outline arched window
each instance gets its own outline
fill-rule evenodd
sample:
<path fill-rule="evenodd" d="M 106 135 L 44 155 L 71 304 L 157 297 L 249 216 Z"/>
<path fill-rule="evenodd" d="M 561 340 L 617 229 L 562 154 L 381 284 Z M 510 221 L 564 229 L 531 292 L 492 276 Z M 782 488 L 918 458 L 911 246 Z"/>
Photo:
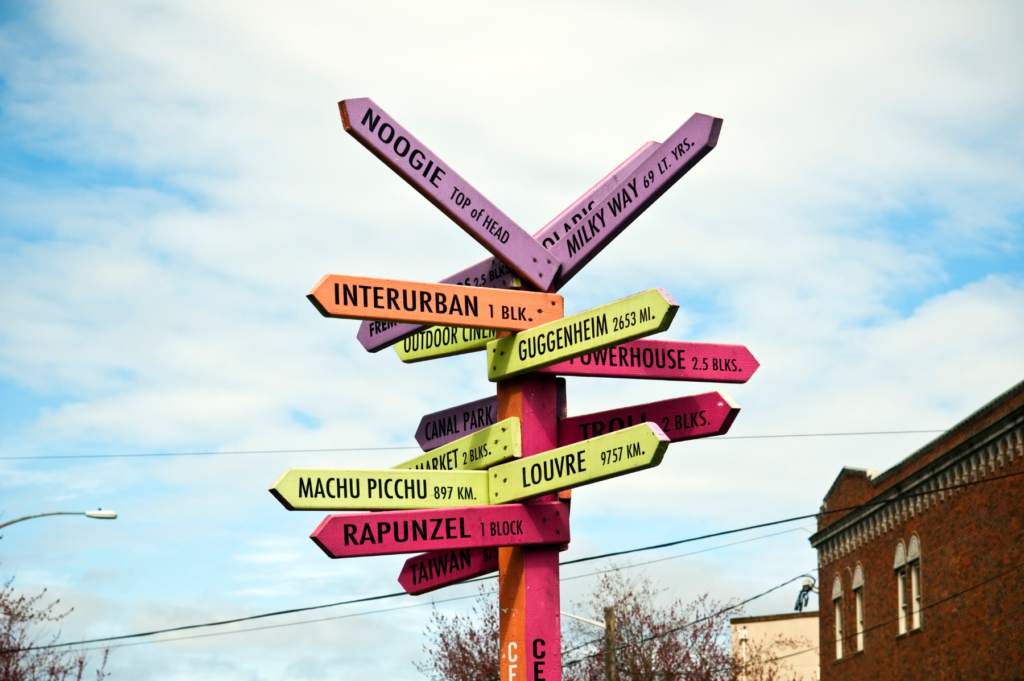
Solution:
<path fill-rule="evenodd" d="M 898 635 L 902 635 L 907 633 L 907 618 L 906 581 L 906 569 L 907 565 L 905 547 L 901 540 L 897 545 L 895 554 L 894 567 L 896 573 L 897 583 L 897 599 L 898 609 L 897 613 L 898 629 Z"/>
<path fill-rule="evenodd" d="M 834 578 L 832 597 L 833 597 L 835 613 L 835 633 L 836 655 L 837 660 L 842 659 L 843 655 L 843 623 L 842 600 L 842 589 L 840 577 L 838 575 Z"/>
<path fill-rule="evenodd" d="M 910 601 L 910 608 L 911 612 L 910 623 L 911 629 L 919 629 L 921 625 L 921 584 L 920 561 L 920 544 L 918 536 L 915 534 L 911 537 L 908 548 L 906 560 L 910 577 L 911 596 Z"/>
<path fill-rule="evenodd" d="M 856 637 L 856 648 L 858 652 L 864 650 L 864 609 L 863 590 L 864 582 L 862 566 L 858 563 L 854 573 L 852 587 L 855 597 Z"/>

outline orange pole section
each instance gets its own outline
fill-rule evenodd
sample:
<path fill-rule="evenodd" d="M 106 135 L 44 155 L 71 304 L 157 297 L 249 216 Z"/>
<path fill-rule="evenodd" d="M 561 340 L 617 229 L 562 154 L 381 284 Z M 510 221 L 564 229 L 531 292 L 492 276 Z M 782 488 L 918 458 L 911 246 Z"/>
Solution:
<path fill-rule="evenodd" d="M 501 681 L 532 681 L 536 679 L 555 681 L 560 680 L 560 633 L 558 625 L 558 546 L 533 548 L 505 547 L 499 549 L 499 615 L 501 668 Z M 497 384 L 499 420 L 515 416 L 520 418 L 522 426 L 522 449 L 524 457 L 557 448 L 557 416 L 564 411 L 564 388 L 559 392 L 559 383 L 554 377 L 529 374 Z M 559 496 L 551 494 L 532 501 L 554 500 Z"/>

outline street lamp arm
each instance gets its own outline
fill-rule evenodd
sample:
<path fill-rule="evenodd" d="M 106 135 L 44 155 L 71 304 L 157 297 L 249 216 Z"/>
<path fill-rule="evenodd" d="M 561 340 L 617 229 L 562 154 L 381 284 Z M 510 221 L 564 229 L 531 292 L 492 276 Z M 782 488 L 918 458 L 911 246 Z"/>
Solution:
<path fill-rule="evenodd" d="M 568 613 L 564 612 L 560 612 L 560 615 L 578 620 L 592 625 L 604 629 L 606 624 L 593 620 Z"/>
<path fill-rule="evenodd" d="M 116 519 L 118 514 L 114 511 L 98 509 L 96 510 L 77 512 L 47 512 L 20 517 L 6 522 L 0 523 L 0 528 L 19 522 L 39 517 L 61 515 L 84 515 L 87 517 L 97 519 Z"/>
<path fill-rule="evenodd" d="M 0 523 L 0 528 L 2 528 L 12 524 L 30 519 L 46 516 L 61 515 L 85 515 L 85 512 L 47 512 L 16 518 L 6 522 Z"/>

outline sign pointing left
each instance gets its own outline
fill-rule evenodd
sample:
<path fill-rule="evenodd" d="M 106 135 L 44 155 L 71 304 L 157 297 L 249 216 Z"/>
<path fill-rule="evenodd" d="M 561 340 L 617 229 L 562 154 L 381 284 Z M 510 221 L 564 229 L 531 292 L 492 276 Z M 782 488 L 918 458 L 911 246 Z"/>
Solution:
<path fill-rule="evenodd" d="M 391 510 L 445 508 L 455 506 L 488 505 L 488 481 L 486 471 L 454 471 L 334 469 L 289 468 L 284 471 L 268 490 L 289 510 Z"/>
<path fill-rule="evenodd" d="M 344 128 L 348 132 L 484 247 L 540 291 L 551 290 L 561 261 L 499 209 L 369 98 L 346 99 L 339 103 Z"/>
<path fill-rule="evenodd" d="M 506 330 L 525 330 L 563 317 L 563 300 L 561 295 L 431 283 L 424 283 L 326 274 L 306 296 L 324 316 L 354 319 L 441 324 L 453 326 L 494 328 Z"/>

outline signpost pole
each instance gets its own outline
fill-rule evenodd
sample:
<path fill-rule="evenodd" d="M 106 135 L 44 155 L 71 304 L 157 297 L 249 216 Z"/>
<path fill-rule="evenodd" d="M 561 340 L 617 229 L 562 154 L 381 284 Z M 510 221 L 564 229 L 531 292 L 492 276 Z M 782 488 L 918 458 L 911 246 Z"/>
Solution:
<path fill-rule="evenodd" d="M 558 562 L 559 546 L 509 547 L 499 549 L 499 615 L 501 666 L 501 681 L 560 681 L 561 677 Z M 498 420 L 515 416 L 520 419 L 522 430 L 522 453 L 524 457 L 545 452 L 557 447 L 558 384 L 554 376 L 530 375 L 497 382 Z M 559 496 L 552 493 L 526 503 L 554 500 Z"/>

